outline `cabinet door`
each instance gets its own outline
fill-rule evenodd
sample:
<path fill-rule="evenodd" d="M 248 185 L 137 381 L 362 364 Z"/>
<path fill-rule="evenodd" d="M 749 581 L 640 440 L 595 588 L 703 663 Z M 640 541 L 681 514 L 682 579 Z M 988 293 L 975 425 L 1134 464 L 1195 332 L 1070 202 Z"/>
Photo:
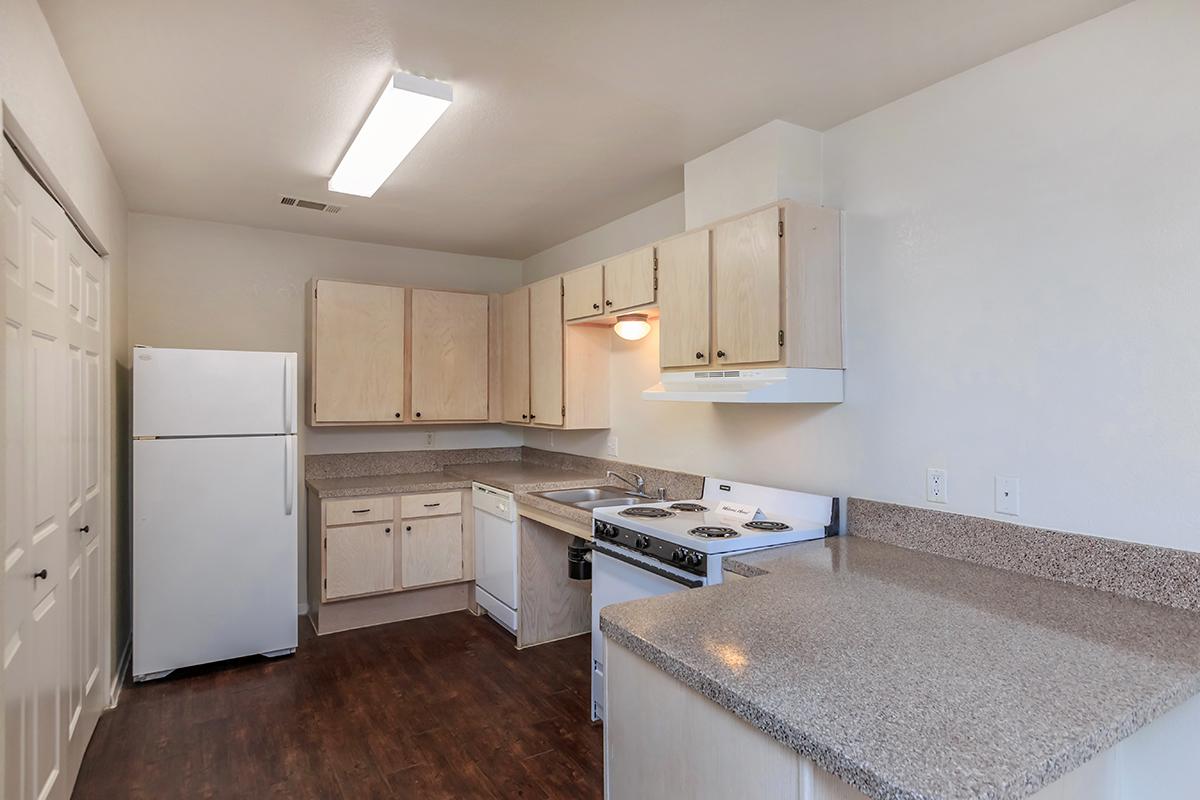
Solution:
<path fill-rule="evenodd" d="M 316 283 L 313 362 L 307 367 L 313 371 L 314 420 L 318 422 L 367 422 L 396 421 L 402 417 L 404 390 L 404 288 L 322 280 Z"/>
<path fill-rule="evenodd" d="M 563 283 L 563 303 L 565 319 L 571 320 L 600 315 L 603 310 L 602 306 L 604 289 L 605 267 L 601 264 L 596 264 L 591 266 L 565 273 L 562 277 Z"/>
<path fill-rule="evenodd" d="M 708 365 L 712 356 L 710 352 L 710 235 L 708 230 L 701 230 L 663 242 L 657 247 L 658 264 L 660 324 L 660 366 L 665 367 L 703 367 Z"/>
<path fill-rule="evenodd" d="M 462 579 L 464 570 L 463 557 L 463 521 L 460 515 L 407 520 L 402 521 L 404 530 L 401 546 L 401 589 Z"/>
<path fill-rule="evenodd" d="M 325 597 L 330 599 L 388 591 L 394 589 L 394 551 L 393 524 L 388 522 L 328 528 L 326 532 L 326 576 Z"/>
<path fill-rule="evenodd" d="M 502 406 L 503 420 L 511 422 L 527 422 L 530 411 L 530 291 L 524 287 L 503 296 L 502 304 Z"/>
<path fill-rule="evenodd" d="M 488 413 L 488 296 L 479 294 L 422 290 L 412 290 L 412 418 L 423 420 L 487 420 Z"/>
<path fill-rule="evenodd" d="M 721 364 L 776 362 L 780 359 L 781 279 L 780 211 L 776 206 L 717 226 L 713 230 L 714 244 L 713 274 L 716 335 L 716 361 Z"/>
<path fill-rule="evenodd" d="M 555 277 L 533 284 L 530 288 L 530 370 L 531 422 L 541 425 L 563 425 L 563 324 L 560 283 L 559 278 Z"/>
<path fill-rule="evenodd" d="M 654 247 L 647 247 L 615 258 L 604 264 L 605 311 L 615 312 L 628 308 L 652 303 L 655 298 Z"/>

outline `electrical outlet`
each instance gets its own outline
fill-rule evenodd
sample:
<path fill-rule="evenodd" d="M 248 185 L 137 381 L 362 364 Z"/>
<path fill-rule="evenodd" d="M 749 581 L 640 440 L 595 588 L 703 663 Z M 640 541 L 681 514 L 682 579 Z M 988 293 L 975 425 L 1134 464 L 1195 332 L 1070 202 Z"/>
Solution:
<path fill-rule="evenodd" d="M 618 440 L 616 435 L 610 433 L 607 437 L 606 443 L 607 455 L 611 457 L 618 457 Z"/>
<path fill-rule="evenodd" d="M 425 433 L 424 447 L 429 448 L 433 448 L 435 441 L 435 432 L 429 431 Z"/>
<path fill-rule="evenodd" d="M 945 469 L 929 468 L 927 471 L 927 501 L 937 503 L 947 503 L 947 473 Z"/>
<path fill-rule="evenodd" d="M 995 480 L 995 510 L 999 513 L 1017 516 L 1020 512 L 1020 491 L 1019 478 L 1015 477 L 996 475 Z"/>

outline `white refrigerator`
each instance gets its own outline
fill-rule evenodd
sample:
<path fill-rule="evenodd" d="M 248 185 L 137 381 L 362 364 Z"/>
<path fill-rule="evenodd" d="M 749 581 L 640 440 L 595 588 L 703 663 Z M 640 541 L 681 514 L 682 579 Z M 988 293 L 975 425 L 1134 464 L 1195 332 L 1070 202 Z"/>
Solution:
<path fill-rule="evenodd" d="M 135 681 L 161 677 L 178 668 L 256 654 L 275 656 L 294 652 L 297 644 L 298 512 L 296 354 L 138 347 L 133 350 L 133 535 L 132 539 L 133 673 Z"/>

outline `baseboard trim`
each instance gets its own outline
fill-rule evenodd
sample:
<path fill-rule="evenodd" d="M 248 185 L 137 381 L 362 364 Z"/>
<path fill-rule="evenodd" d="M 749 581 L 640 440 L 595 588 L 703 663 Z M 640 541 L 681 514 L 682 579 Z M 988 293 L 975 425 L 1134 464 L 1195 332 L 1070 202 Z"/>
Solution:
<path fill-rule="evenodd" d="M 111 682 L 108 709 L 115 708 L 125 681 L 125 675 L 128 670 L 131 657 L 132 637 L 130 636 L 126 641 L 115 673 Z"/>

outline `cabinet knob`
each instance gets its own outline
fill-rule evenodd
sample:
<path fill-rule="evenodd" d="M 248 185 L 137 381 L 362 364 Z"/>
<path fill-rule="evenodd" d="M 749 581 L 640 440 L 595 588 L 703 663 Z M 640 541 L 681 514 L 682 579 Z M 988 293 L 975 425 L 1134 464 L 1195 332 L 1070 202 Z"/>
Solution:
<path fill-rule="evenodd" d="M 40 571 L 33 573 L 32 577 L 36 580 L 36 579 L 40 579 L 45 580 L 48 578 L 48 572 L 46 568 L 40 569 Z"/>
<path fill-rule="evenodd" d="M 606 300 L 605 303 L 606 306 L 612 306 L 612 304 L 613 304 L 611 300 Z"/>
<path fill-rule="evenodd" d="M 402 416 L 401 412 L 395 412 L 395 418 L 401 418 Z"/>
<path fill-rule="evenodd" d="M 90 525 L 84 525 L 83 527 L 79 528 L 79 532 L 84 533 L 89 533 L 90 531 Z"/>
<path fill-rule="evenodd" d="M 406 532 L 411 532 L 412 528 L 411 526 L 406 526 L 405 529 Z"/>
<path fill-rule="evenodd" d="M 392 532 L 390 526 L 389 528 L 385 528 L 385 534 L 391 535 L 389 534 Z"/>
<path fill-rule="evenodd" d="M 720 358 L 724 358 L 726 355 L 725 351 L 721 350 L 717 350 L 717 357 Z"/>
<path fill-rule="evenodd" d="M 705 357 L 704 356 L 703 352 L 697 351 L 695 355 L 696 359 L 702 359 Z"/>
<path fill-rule="evenodd" d="M 528 415 L 526 414 L 522 414 L 521 417 L 523 419 L 527 419 L 528 417 Z"/>
<path fill-rule="evenodd" d="M 532 420 L 536 418 L 536 415 L 530 414 L 529 417 L 530 420 Z"/>
<path fill-rule="evenodd" d="M 420 418 L 421 416 L 421 412 L 415 412 L 414 415 L 416 418 Z"/>
<path fill-rule="evenodd" d="M 599 310 L 600 306 L 598 303 L 593 303 L 592 305 L 593 309 Z"/>

